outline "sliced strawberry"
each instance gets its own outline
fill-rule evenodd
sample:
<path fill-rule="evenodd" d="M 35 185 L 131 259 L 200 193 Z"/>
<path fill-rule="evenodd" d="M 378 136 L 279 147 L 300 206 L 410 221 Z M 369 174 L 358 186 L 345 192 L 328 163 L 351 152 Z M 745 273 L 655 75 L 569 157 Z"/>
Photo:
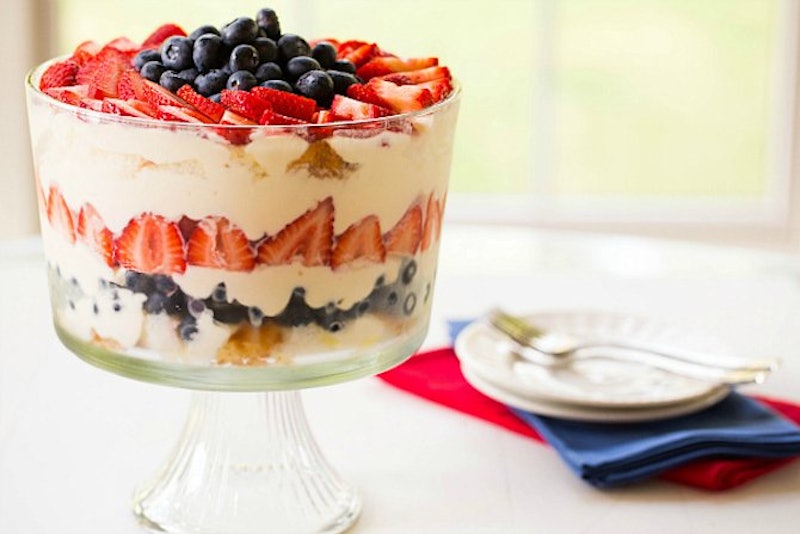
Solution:
<path fill-rule="evenodd" d="M 162 105 L 170 105 L 187 107 L 189 105 L 183 100 L 170 91 L 156 83 L 145 79 L 142 86 L 143 99 L 156 108 Z"/>
<path fill-rule="evenodd" d="M 73 52 L 71 59 L 81 66 L 85 65 L 92 58 L 99 53 L 102 47 L 96 42 L 91 40 L 87 40 L 79 44 Z"/>
<path fill-rule="evenodd" d="M 76 75 L 77 84 L 88 84 L 90 89 L 90 96 L 115 98 L 118 96 L 117 89 L 120 77 L 124 71 L 134 68 L 130 65 L 130 58 L 124 53 L 113 48 L 105 47 L 95 56 L 82 65 Z"/>
<path fill-rule="evenodd" d="M 296 125 L 309 124 L 305 121 L 278 113 L 271 109 L 267 108 L 262 114 L 259 120 L 259 124 L 264 125 Z"/>
<path fill-rule="evenodd" d="M 75 219 L 73 214 L 62 195 L 59 189 L 55 186 L 51 186 L 48 193 L 47 208 L 47 217 L 50 224 L 55 230 L 68 240 L 69 243 L 74 243 L 76 238 L 75 229 Z"/>
<path fill-rule="evenodd" d="M 125 100 L 113 98 L 107 98 L 102 101 L 101 111 L 112 114 L 143 118 L 152 118 L 157 117 L 157 110 L 146 102 L 133 99 L 131 100 Z"/>
<path fill-rule="evenodd" d="M 224 137 L 234 145 L 242 145 L 247 144 L 250 140 L 250 136 L 252 132 L 252 128 L 216 128 L 218 134 Z M 255 126 L 257 123 L 228 109 L 223 114 L 219 122 L 220 125 L 243 126 Z"/>
<path fill-rule="evenodd" d="M 187 35 L 183 28 L 173 23 L 167 23 L 159 27 L 150 34 L 143 42 L 140 49 L 157 49 L 168 37 L 177 36 L 183 37 Z"/>
<path fill-rule="evenodd" d="M 317 124 L 322 124 L 334 122 L 334 115 L 330 110 L 322 109 L 315 113 L 314 117 L 313 122 Z"/>
<path fill-rule="evenodd" d="M 443 207 L 440 203 L 433 198 L 433 193 L 428 198 L 424 223 L 422 239 L 420 245 L 420 249 L 424 251 L 430 248 L 434 241 L 438 240 L 441 230 L 441 223 Z"/>
<path fill-rule="evenodd" d="M 79 103 L 77 104 L 79 107 L 96 111 L 101 112 L 103 107 L 103 100 L 85 97 L 80 99 Z"/>
<path fill-rule="evenodd" d="M 357 69 L 357 75 L 362 79 L 366 81 L 374 77 L 386 75 L 392 73 L 397 73 L 422 69 L 438 65 L 438 58 L 433 57 L 423 58 L 411 58 L 403 59 L 392 56 L 378 56 L 371 59 L 365 64 Z"/>
<path fill-rule="evenodd" d="M 220 103 L 227 108 L 253 121 L 258 121 L 266 109 L 272 106 L 269 103 L 255 94 L 246 91 L 225 89 L 221 91 L 220 99 Z"/>
<path fill-rule="evenodd" d="M 369 215 L 348 227 L 337 239 L 331 258 L 331 266 L 335 269 L 357 260 L 379 263 L 385 261 L 386 251 L 383 244 L 379 222 L 377 216 Z"/>
<path fill-rule="evenodd" d="M 191 123 L 216 124 L 213 120 L 204 114 L 194 109 L 188 107 L 168 105 L 162 105 L 157 108 L 157 118 L 167 121 Z"/>
<path fill-rule="evenodd" d="M 189 84 L 183 86 L 177 91 L 177 95 L 192 106 L 207 116 L 215 122 L 219 122 L 225 111 L 225 107 L 197 93 Z"/>
<path fill-rule="evenodd" d="M 258 86 L 251 89 L 251 93 L 268 102 L 276 113 L 299 119 L 305 122 L 311 122 L 317 107 L 315 100 L 299 95 L 266 87 L 262 87 Z"/>
<path fill-rule="evenodd" d="M 370 43 L 368 44 L 363 44 L 342 56 L 341 59 L 347 60 L 353 63 L 358 68 L 365 64 L 380 54 L 380 50 L 375 43 Z"/>
<path fill-rule="evenodd" d="M 367 86 L 373 90 L 383 100 L 390 104 L 393 110 L 400 113 L 422 109 L 430 106 L 433 102 L 433 98 L 431 92 L 426 88 L 415 85 L 409 85 L 399 86 L 383 80 L 374 78 L 368 82 Z"/>
<path fill-rule="evenodd" d="M 448 97 L 453 91 L 453 86 L 450 79 L 443 78 L 418 84 L 417 87 L 425 88 L 431 92 L 433 103 L 436 103 L 441 101 Z"/>
<path fill-rule="evenodd" d="M 395 225 L 392 229 L 385 234 L 383 239 L 387 253 L 407 254 L 412 255 L 416 253 L 421 242 L 423 227 L 423 214 L 421 206 L 418 203 L 409 208 L 400 220 Z"/>
<path fill-rule="evenodd" d="M 39 84 L 39 88 L 43 91 L 52 88 L 70 86 L 76 85 L 76 75 L 80 67 L 78 63 L 72 60 L 67 60 L 54 63 L 48 67 L 42 75 Z"/>
<path fill-rule="evenodd" d="M 144 79 L 134 70 L 125 70 L 121 75 L 117 87 L 117 93 L 119 98 L 126 100 L 136 99 L 137 100 L 145 100 L 144 93 Z"/>
<path fill-rule="evenodd" d="M 126 37 L 118 37 L 107 43 L 103 48 L 113 48 L 121 52 L 125 53 L 131 57 L 137 53 L 141 49 L 139 44 Z"/>
<path fill-rule="evenodd" d="M 187 241 L 187 262 L 191 265 L 236 271 L 251 271 L 255 266 L 256 260 L 255 251 L 244 232 L 224 217 L 208 217 L 198 222 Z"/>
<path fill-rule="evenodd" d="M 351 84 L 347 90 L 347 96 L 356 100 L 369 103 L 386 109 L 391 111 L 391 105 L 378 96 L 372 88 L 362 84 Z"/>
<path fill-rule="evenodd" d="M 333 99 L 330 110 L 336 119 L 345 120 L 356 120 L 385 117 L 393 115 L 392 111 L 373 104 L 363 102 L 337 94 Z"/>
<path fill-rule="evenodd" d="M 366 42 L 358 40 L 348 40 L 337 45 L 337 59 L 343 59 L 357 49 L 365 45 L 370 44 Z M 333 43 L 335 41 L 329 40 L 326 41 Z"/>
<path fill-rule="evenodd" d="M 110 267 L 115 267 L 114 254 L 114 238 L 112 233 L 106 226 L 103 220 L 92 204 L 86 203 L 81 208 L 79 212 L 77 226 L 77 232 L 78 238 L 92 250 L 98 253 L 104 261 Z"/>
<path fill-rule="evenodd" d="M 123 267 L 150 274 L 179 274 L 185 272 L 186 264 L 184 253 L 184 242 L 177 224 L 169 221 L 162 216 L 149 213 L 144 213 L 130 220 L 115 242 L 115 260 Z"/>
<path fill-rule="evenodd" d="M 330 262 L 333 236 L 333 228 L 334 208 L 332 198 L 328 197 L 317 205 L 287 225 L 274 236 L 262 242 L 258 247 L 258 259 L 260 263 L 271 265 L 289 264 L 299 259 L 304 266 L 317 266 L 326 265 Z"/>
<path fill-rule="evenodd" d="M 62 102 L 73 105 L 79 105 L 84 99 L 89 98 L 89 89 L 88 85 L 72 85 L 74 86 L 60 87 L 56 87 L 44 90 L 46 94 Z"/>
<path fill-rule="evenodd" d="M 435 80 L 444 79 L 451 79 L 452 76 L 447 66 L 434 66 L 426 68 L 404 72 L 400 72 L 384 75 L 378 78 L 400 85 L 418 84 Z"/>

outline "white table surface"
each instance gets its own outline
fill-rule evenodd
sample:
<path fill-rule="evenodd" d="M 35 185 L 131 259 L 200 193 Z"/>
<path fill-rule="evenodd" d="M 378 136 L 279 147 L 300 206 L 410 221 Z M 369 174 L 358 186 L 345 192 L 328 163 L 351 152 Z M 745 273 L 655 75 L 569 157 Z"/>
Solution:
<path fill-rule="evenodd" d="M 363 492 L 363 513 L 352 533 L 726 533 L 797 533 L 800 523 L 800 461 L 734 490 L 715 494 L 657 480 L 614 491 L 599 491 L 578 480 L 547 446 L 396 390 L 373 377 L 347 383 L 303 392 L 308 416 L 322 450 L 340 473 Z M 0 524 L 0 534 L 57 533 L 135 534 L 143 532 L 128 509 L 132 490 L 160 465 L 180 433 L 189 399 L 188 391 L 146 384 L 109 374 L 84 363 L 60 345 L 50 323 L 43 264 L 36 240 L 0 246 Z M 779 356 L 784 366 L 765 384 L 744 390 L 800 401 L 800 259 L 751 251 L 617 237 L 538 232 L 523 228 L 450 226 L 445 230 L 428 348 L 445 342 L 444 318 L 473 316 L 498 303 L 517 311 L 584 309 L 629 312 L 704 328 L 749 356 Z"/>

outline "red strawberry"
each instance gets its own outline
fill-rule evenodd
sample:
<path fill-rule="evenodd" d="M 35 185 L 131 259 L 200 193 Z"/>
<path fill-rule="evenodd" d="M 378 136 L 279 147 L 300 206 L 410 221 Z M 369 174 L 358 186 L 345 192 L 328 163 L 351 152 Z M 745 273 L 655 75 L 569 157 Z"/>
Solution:
<path fill-rule="evenodd" d="M 268 102 L 276 113 L 299 119 L 305 122 L 311 122 L 317 107 L 315 100 L 299 95 L 266 87 L 262 87 L 258 86 L 251 89 L 251 93 Z"/>
<path fill-rule="evenodd" d="M 47 68 L 40 79 L 39 88 L 43 91 L 52 88 L 59 87 L 72 86 L 76 85 L 76 75 L 80 67 L 77 62 L 70 60 L 63 61 L 54 63 Z"/>
<path fill-rule="evenodd" d="M 334 122 L 334 115 L 330 110 L 322 109 L 315 113 L 313 122 L 317 124 L 322 124 Z"/>
<path fill-rule="evenodd" d="M 348 55 L 357 49 L 365 45 L 370 44 L 364 41 L 354 40 L 348 40 L 337 45 L 337 59 L 344 59 Z M 333 43 L 334 41 L 329 40 L 327 41 Z"/>
<path fill-rule="evenodd" d="M 428 199 L 421 243 L 419 248 L 423 251 L 428 250 L 435 240 L 438 240 L 441 230 L 441 223 L 443 207 L 433 197 L 432 193 Z"/>
<path fill-rule="evenodd" d="M 133 99 L 131 100 L 125 100 L 113 98 L 105 98 L 102 102 L 101 111 L 105 113 L 143 118 L 153 118 L 157 116 L 157 110 L 146 102 Z"/>
<path fill-rule="evenodd" d="M 444 66 L 435 66 L 411 71 L 394 73 L 385 75 L 379 77 L 380 79 L 400 85 L 418 84 L 435 80 L 452 78 L 451 74 L 448 68 Z"/>
<path fill-rule="evenodd" d="M 267 108 L 260 117 L 259 124 L 264 125 L 297 125 L 308 124 L 305 121 L 289 116 L 284 115 L 277 113 L 271 109 Z"/>
<path fill-rule="evenodd" d="M 107 43 L 103 48 L 113 48 L 119 51 L 127 54 L 131 58 L 141 49 L 139 45 L 130 39 L 126 37 L 118 37 Z"/>
<path fill-rule="evenodd" d="M 89 85 L 90 97 L 110 97 L 114 98 L 118 97 L 117 88 L 120 77 L 124 71 L 134 68 L 130 65 L 130 57 L 116 49 L 106 47 L 80 67 L 76 75 L 76 83 Z"/>
<path fill-rule="evenodd" d="M 87 85 L 74 85 L 72 86 L 51 88 L 43 91 L 48 95 L 62 102 L 73 105 L 80 105 L 84 99 L 88 98 L 89 88 Z"/>
<path fill-rule="evenodd" d="M 376 44 L 371 43 L 369 44 L 364 44 L 347 53 L 342 59 L 350 61 L 358 68 L 370 61 L 372 59 L 380 54 L 380 50 Z"/>
<path fill-rule="evenodd" d="M 229 90 L 225 89 L 221 91 L 220 99 L 220 103 L 227 108 L 253 121 L 258 121 L 266 109 L 272 106 L 269 103 L 258 96 L 247 91 L 237 90 Z"/>
<path fill-rule="evenodd" d="M 378 56 L 371 59 L 357 70 L 357 75 L 364 80 L 368 80 L 374 77 L 394 73 L 410 71 L 427 68 L 438 65 L 438 58 L 433 57 L 423 58 L 413 58 L 403 59 L 391 56 Z"/>
<path fill-rule="evenodd" d="M 143 99 L 156 108 L 162 105 L 173 105 L 186 107 L 187 103 L 183 100 L 165 88 L 156 83 L 145 79 L 142 87 Z"/>
<path fill-rule="evenodd" d="M 356 100 L 373 104 L 391 111 L 391 105 L 380 97 L 377 94 L 371 87 L 361 84 L 351 84 L 347 90 L 347 96 Z"/>
<path fill-rule="evenodd" d="M 248 143 L 252 132 L 252 128 L 216 128 L 218 134 L 224 137 L 234 145 L 243 145 Z M 244 126 L 255 126 L 257 123 L 228 109 L 223 114 L 219 122 L 221 125 Z"/>
<path fill-rule="evenodd" d="M 433 103 L 439 102 L 449 96 L 453 89 L 452 83 L 449 79 L 444 78 L 417 84 L 417 87 L 421 87 L 427 89 L 431 92 Z"/>
<path fill-rule="evenodd" d="M 426 88 L 414 85 L 409 85 L 399 86 L 389 82 L 375 78 L 368 82 L 367 86 L 373 90 L 383 100 L 390 104 L 392 109 L 397 112 L 403 112 L 419 110 L 430 106 L 433 102 L 433 98 L 431 92 Z"/>
<path fill-rule="evenodd" d="M 71 59 L 81 66 L 85 65 L 87 62 L 100 52 L 101 46 L 95 41 L 88 40 L 81 43 L 77 46 L 72 55 Z"/>
<path fill-rule="evenodd" d="M 150 34 L 143 42 L 140 49 L 157 49 L 168 38 L 174 36 L 178 36 L 182 37 L 187 35 L 183 28 L 173 23 L 167 23 L 159 27 Z"/>
<path fill-rule="evenodd" d="M 331 266 L 335 269 L 359 259 L 370 262 L 385 262 L 386 251 L 383 244 L 378 218 L 374 215 L 370 215 L 351 225 L 338 237 L 332 253 Z"/>
<path fill-rule="evenodd" d="M 102 112 L 103 100 L 85 97 L 80 99 L 78 106 L 82 108 L 89 109 L 100 112 Z"/>
<path fill-rule="evenodd" d="M 363 102 L 337 94 L 333 99 L 330 110 L 336 119 L 349 120 L 354 120 L 376 118 L 389 116 L 393 114 L 390 110 L 369 103 Z"/>
<path fill-rule="evenodd" d="M 412 255 L 416 253 L 421 240 L 423 227 L 423 215 L 421 206 L 416 204 L 409 208 L 400 220 L 395 225 L 391 230 L 384 235 L 384 243 L 387 253 L 395 253 Z"/>
<path fill-rule="evenodd" d="M 177 91 L 177 95 L 199 111 L 207 116 L 215 122 L 219 122 L 225 111 L 225 107 L 197 93 L 189 84 L 183 86 Z"/>
<path fill-rule="evenodd" d="M 82 206 L 78 215 L 77 232 L 79 239 L 100 255 L 109 267 L 115 267 L 114 254 L 114 238 L 112 233 L 107 227 L 97 211 L 91 204 L 87 203 Z"/>
<path fill-rule="evenodd" d="M 162 105 L 157 108 L 157 118 L 167 121 L 191 123 L 213 124 L 216 123 L 204 114 L 192 108 L 182 106 Z"/>
<path fill-rule="evenodd" d="M 255 266 L 255 251 L 244 232 L 224 217 L 208 217 L 198 222 L 187 243 L 187 262 L 191 265 L 236 271 L 251 271 Z"/>
<path fill-rule="evenodd" d="M 258 259 L 260 263 L 271 265 L 289 264 L 298 258 L 304 266 L 316 266 L 327 265 L 330 260 L 333 236 L 333 228 L 334 208 L 332 198 L 328 197 L 317 205 L 287 225 L 274 236 L 262 242 L 258 247 Z"/>
<path fill-rule="evenodd" d="M 179 274 L 185 272 L 186 264 L 184 253 L 184 242 L 177 224 L 167 220 L 162 216 L 149 213 L 144 213 L 130 220 L 117 239 L 115 245 L 115 260 L 123 267 L 150 274 Z"/>
<path fill-rule="evenodd" d="M 62 195 L 59 189 L 55 186 L 51 186 L 48 193 L 47 210 L 47 217 L 50 225 L 71 243 L 75 242 L 75 222 L 74 216 Z"/>
<path fill-rule="evenodd" d="M 119 98 L 126 100 L 136 99 L 137 100 L 145 100 L 144 95 L 144 79 L 134 70 L 125 70 L 121 75 L 117 87 L 117 93 Z"/>

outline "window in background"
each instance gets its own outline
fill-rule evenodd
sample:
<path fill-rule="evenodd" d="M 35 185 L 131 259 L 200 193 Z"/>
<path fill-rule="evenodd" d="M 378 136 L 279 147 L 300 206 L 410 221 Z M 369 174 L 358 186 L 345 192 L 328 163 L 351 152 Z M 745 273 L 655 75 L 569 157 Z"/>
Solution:
<path fill-rule="evenodd" d="M 790 145 L 794 111 L 798 5 L 791 0 L 500 0 L 490 4 L 476 0 L 405 0 L 400 10 L 395 3 L 358 0 L 195 1 L 187 12 L 183 3 L 140 0 L 132 10 L 129 3 L 95 0 L 51 0 L 56 12 L 59 52 L 67 52 L 86 36 L 111 39 L 121 33 L 140 38 L 164 19 L 184 21 L 188 29 L 207 22 L 222 24 L 234 14 L 250 14 L 266 3 L 278 11 L 285 29 L 304 35 L 372 39 L 388 50 L 405 55 L 438 55 L 465 85 L 455 157 L 449 215 L 467 220 L 518 221 L 566 226 L 665 233 L 671 231 L 744 240 L 763 239 L 776 242 L 787 238 L 791 211 Z"/>

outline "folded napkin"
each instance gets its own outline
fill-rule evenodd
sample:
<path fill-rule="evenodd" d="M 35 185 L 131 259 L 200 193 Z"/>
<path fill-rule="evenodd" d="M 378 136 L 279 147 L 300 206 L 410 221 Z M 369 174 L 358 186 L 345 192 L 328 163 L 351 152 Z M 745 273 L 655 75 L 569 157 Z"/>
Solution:
<path fill-rule="evenodd" d="M 630 483 L 656 475 L 663 479 L 709 490 L 723 490 L 735 487 L 784 465 L 800 454 L 800 415 L 800 406 L 786 402 L 764 398 L 753 398 L 734 393 L 718 404 L 697 413 L 655 422 L 616 424 L 575 422 L 536 415 L 509 407 L 484 395 L 468 384 L 461 373 L 459 363 L 452 348 L 443 348 L 415 355 L 403 364 L 378 376 L 387 383 L 438 403 L 480 418 L 553 446 L 570 467 L 588 482 L 598 487 L 609 487 Z"/>

